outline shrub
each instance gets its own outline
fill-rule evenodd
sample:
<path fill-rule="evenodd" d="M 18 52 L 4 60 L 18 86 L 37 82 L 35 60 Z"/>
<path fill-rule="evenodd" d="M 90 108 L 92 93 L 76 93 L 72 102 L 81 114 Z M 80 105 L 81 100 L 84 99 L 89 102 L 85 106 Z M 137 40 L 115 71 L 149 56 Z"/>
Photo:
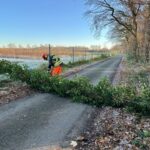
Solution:
<path fill-rule="evenodd" d="M 2 60 L 0 62 L 0 74 L 7 73 L 11 73 L 12 63 L 8 61 Z"/>
<path fill-rule="evenodd" d="M 28 82 L 28 81 L 30 77 L 30 70 L 27 70 L 29 69 L 25 66 L 23 66 L 23 67 L 15 63 L 15 65 L 14 63 L 11 67 L 11 69 L 10 73 L 9 73 L 11 78 L 15 80 L 19 80 L 18 79 L 24 82 Z"/>
<path fill-rule="evenodd" d="M 30 76 L 29 73 L 30 72 L 27 67 L 28 66 L 21 66 L 16 63 L 12 63 L 8 61 L 3 60 L 1 61 L 0 62 L 0 74 L 3 74 L 8 73 L 12 79 L 16 80 L 20 79 L 18 80 L 27 81 L 28 81 Z"/>
<path fill-rule="evenodd" d="M 42 72 L 38 70 L 32 70 L 30 73 L 30 77 L 28 81 L 27 82 L 32 88 L 43 91 L 44 92 L 51 92 L 52 88 L 51 90 L 50 81 L 49 74 L 46 72 L 42 71 Z"/>
<path fill-rule="evenodd" d="M 94 105 L 94 88 L 92 84 L 90 84 L 89 80 L 86 78 L 82 78 L 82 77 L 80 78 L 75 78 L 75 79 L 71 81 L 72 86 L 73 85 L 71 89 L 69 91 L 70 96 L 72 97 L 74 101 L 79 102 L 85 103 L 88 104 Z"/>
<path fill-rule="evenodd" d="M 98 105 L 103 105 L 101 104 L 110 105 L 108 106 L 112 105 L 113 98 L 112 95 L 112 90 L 113 88 L 110 82 L 107 78 L 105 78 L 101 80 L 95 88 L 96 93 L 97 91 L 98 97 Z"/>
<path fill-rule="evenodd" d="M 117 86 L 113 88 L 112 94 L 113 104 L 111 104 L 115 107 L 124 107 L 128 105 L 128 103 L 134 99 L 136 95 L 136 88 L 132 86 Z"/>
<path fill-rule="evenodd" d="M 148 86 L 144 88 L 142 92 L 141 96 L 143 99 L 144 100 L 150 103 L 150 87 Z"/>
<path fill-rule="evenodd" d="M 71 90 L 74 86 L 70 83 L 72 82 L 68 80 L 63 78 L 57 77 L 58 78 L 54 77 L 52 78 L 51 79 L 52 85 L 55 92 L 56 93 L 60 96 L 66 97 L 70 97 L 69 90 L 70 92 L 70 88 Z"/>

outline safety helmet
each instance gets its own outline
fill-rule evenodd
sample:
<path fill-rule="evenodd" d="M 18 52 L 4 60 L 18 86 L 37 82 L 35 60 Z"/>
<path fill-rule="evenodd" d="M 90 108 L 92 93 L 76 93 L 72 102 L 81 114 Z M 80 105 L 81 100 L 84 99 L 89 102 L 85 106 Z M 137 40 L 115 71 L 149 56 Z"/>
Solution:
<path fill-rule="evenodd" d="M 48 54 L 43 54 L 42 57 L 45 61 L 46 60 L 48 59 Z"/>

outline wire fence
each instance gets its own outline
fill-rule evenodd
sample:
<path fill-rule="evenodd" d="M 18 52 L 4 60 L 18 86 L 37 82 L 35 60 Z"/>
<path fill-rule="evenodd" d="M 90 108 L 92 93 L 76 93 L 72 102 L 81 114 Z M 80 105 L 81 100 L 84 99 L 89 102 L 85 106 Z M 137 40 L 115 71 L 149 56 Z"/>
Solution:
<path fill-rule="evenodd" d="M 110 53 L 108 51 L 100 50 L 89 49 L 85 48 L 75 47 L 71 47 L 67 48 L 63 47 L 51 47 L 50 50 L 51 55 L 56 55 L 62 58 L 63 59 L 67 58 L 69 60 L 67 61 L 73 62 L 81 60 L 95 59 L 93 58 L 98 57 L 102 54 L 106 54 Z M 48 47 L 44 47 L 42 48 L 0 48 L 0 57 L 3 58 L 13 58 L 32 59 L 41 59 L 43 53 L 49 53 L 49 48 Z"/>

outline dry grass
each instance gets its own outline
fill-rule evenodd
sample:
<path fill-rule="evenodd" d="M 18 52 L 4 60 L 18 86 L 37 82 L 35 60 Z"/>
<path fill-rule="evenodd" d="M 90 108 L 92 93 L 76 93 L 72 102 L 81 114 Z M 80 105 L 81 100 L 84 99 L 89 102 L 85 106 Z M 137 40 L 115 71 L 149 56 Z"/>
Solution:
<path fill-rule="evenodd" d="M 43 53 L 49 53 L 48 48 L 0 48 L 0 57 L 14 57 L 18 58 L 16 57 L 23 58 L 41 58 L 41 57 Z M 61 48 L 57 47 L 55 49 L 55 47 L 51 49 L 51 53 L 56 55 L 60 56 L 64 55 L 71 56 L 73 55 L 73 49 L 71 48 L 59 47 Z M 85 49 L 81 48 L 76 48 L 74 52 L 75 57 L 76 56 L 84 56 L 85 54 Z"/>
<path fill-rule="evenodd" d="M 122 62 L 120 68 L 120 83 L 126 83 L 128 78 L 132 71 L 131 72 L 131 68 L 129 68 L 127 62 L 125 58 L 122 60 Z"/>
<path fill-rule="evenodd" d="M 120 72 L 120 83 L 127 84 L 131 84 L 130 82 L 132 81 L 128 80 L 132 77 L 132 78 L 136 76 L 141 73 L 148 74 L 149 76 L 149 81 L 150 79 L 150 64 L 144 64 L 140 63 L 142 64 L 138 63 L 134 64 L 129 64 L 126 59 L 125 57 L 124 60 L 122 62 Z"/>

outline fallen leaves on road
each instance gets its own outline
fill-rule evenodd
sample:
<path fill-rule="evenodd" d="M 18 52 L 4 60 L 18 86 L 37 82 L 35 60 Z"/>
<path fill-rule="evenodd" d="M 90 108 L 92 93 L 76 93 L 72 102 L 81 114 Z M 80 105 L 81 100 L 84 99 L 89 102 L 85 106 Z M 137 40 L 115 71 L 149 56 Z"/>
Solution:
<path fill-rule="evenodd" d="M 76 147 L 77 146 L 77 142 L 75 141 L 71 141 L 70 145 L 73 147 Z"/>
<path fill-rule="evenodd" d="M 121 109 L 116 109 L 109 107 L 105 107 L 97 110 L 94 120 L 89 124 L 87 129 L 84 133 L 84 137 L 88 140 L 86 141 L 78 141 L 78 145 L 75 149 L 84 150 L 140 150 L 144 149 L 145 150 L 149 150 L 150 148 L 150 135 L 149 137 L 150 131 L 150 119 L 139 119 L 133 115 L 125 112 Z"/>
<path fill-rule="evenodd" d="M 19 98 L 21 98 L 27 95 L 29 95 L 34 92 L 25 84 L 17 82 L 9 82 L 11 83 L 7 83 L 4 87 L 0 87 L 0 105 L 8 103 L 11 101 L 15 100 Z"/>

